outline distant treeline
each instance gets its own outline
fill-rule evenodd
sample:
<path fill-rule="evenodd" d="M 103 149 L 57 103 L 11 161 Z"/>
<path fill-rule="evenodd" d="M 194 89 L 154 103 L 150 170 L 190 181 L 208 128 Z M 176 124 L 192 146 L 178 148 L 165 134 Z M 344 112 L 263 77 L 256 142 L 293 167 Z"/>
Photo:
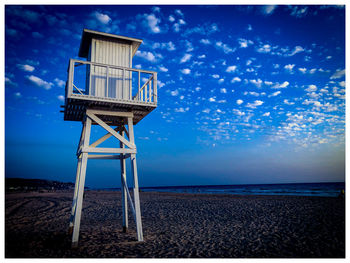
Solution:
<path fill-rule="evenodd" d="M 5 178 L 5 188 L 7 192 L 10 191 L 42 191 L 47 190 L 45 191 L 56 190 L 66 190 L 74 188 L 74 183 L 69 182 L 67 183 L 57 181 L 38 179 L 34 179 L 14 178 Z"/>

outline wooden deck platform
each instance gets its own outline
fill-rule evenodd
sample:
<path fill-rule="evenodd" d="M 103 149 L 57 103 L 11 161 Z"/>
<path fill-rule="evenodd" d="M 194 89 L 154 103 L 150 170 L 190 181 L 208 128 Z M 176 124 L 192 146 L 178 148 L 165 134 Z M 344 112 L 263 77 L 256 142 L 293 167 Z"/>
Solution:
<path fill-rule="evenodd" d="M 147 103 L 136 101 L 131 101 L 114 99 L 106 98 L 101 98 L 85 95 L 76 94 L 72 94 L 66 99 L 66 103 L 64 109 L 64 120 L 75 121 L 83 121 L 84 116 L 87 109 L 92 109 L 113 111 L 124 112 L 132 112 L 134 115 L 134 126 L 158 106 L 155 104 Z M 117 117 L 111 116 L 101 116 L 101 119 L 110 125 L 118 125 L 122 124 L 125 120 Z"/>

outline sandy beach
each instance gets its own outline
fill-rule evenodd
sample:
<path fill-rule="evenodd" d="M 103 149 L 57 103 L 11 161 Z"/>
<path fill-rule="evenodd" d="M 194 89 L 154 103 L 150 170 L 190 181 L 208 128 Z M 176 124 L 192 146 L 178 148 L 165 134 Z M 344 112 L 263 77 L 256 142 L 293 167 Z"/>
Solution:
<path fill-rule="evenodd" d="M 81 222 L 79 246 L 76 250 L 70 247 L 71 237 L 67 234 L 73 191 L 63 191 L 50 193 L 6 193 L 5 212 L 5 257 L 10 258 L 34 257 L 55 258 L 69 257 L 178 258 L 199 257 L 208 258 L 259 258 L 263 257 L 292 258 L 326 257 L 337 258 L 345 258 L 345 204 L 344 199 L 325 197 L 252 196 L 214 195 L 204 194 L 140 193 L 144 236 L 144 242 L 136 242 L 135 225 L 129 212 L 129 229 L 127 233 L 122 232 L 121 192 L 93 191 L 86 191 Z"/>

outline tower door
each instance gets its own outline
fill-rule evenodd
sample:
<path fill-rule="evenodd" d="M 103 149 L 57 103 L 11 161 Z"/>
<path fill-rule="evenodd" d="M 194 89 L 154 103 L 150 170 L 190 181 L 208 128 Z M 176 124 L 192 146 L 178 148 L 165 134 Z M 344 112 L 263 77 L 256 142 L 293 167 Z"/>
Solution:
<path fill-rule="evenodd" d="M 92 66 L 88 69 L 89 79 L 89 95 L 98 97 L 113 98 L 127 100 L 131 100 L 131 96 L 130 92 L 131 88 L 131 72 L 126 70 L 116 69 L 109 67 L 108 72 L 106 67 L 98 66 Z M 122 43 L 118 43 L 106 40 L 92 39 L 92 43 L 90 53 L 91 62 L 95 62 L 104 64 L 131 68 L 132 64 L 131 60 L 132 56 L 131 50 L 131 45 Z"/>

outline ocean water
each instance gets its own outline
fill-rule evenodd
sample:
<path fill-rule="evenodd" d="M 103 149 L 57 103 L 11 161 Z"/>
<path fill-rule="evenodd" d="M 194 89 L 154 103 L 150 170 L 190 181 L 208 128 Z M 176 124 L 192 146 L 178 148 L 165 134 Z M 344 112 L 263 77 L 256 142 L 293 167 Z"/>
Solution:
<path fill-rule="evenodd" d="M 184 193 L 194 193 L 217 194 L 251 195 L 278 195 L 301 196 L 313 196 L 334 197 L 338 197 L 342 190 L 345 189 L 345 183 L 295 183 L 293 184 L 278 184 L 234 185 L 210 185 L 188 186 L 177 186 L 155 187 L 141 187 L 140 190 L 144 192 L 161 192 Z"/>

